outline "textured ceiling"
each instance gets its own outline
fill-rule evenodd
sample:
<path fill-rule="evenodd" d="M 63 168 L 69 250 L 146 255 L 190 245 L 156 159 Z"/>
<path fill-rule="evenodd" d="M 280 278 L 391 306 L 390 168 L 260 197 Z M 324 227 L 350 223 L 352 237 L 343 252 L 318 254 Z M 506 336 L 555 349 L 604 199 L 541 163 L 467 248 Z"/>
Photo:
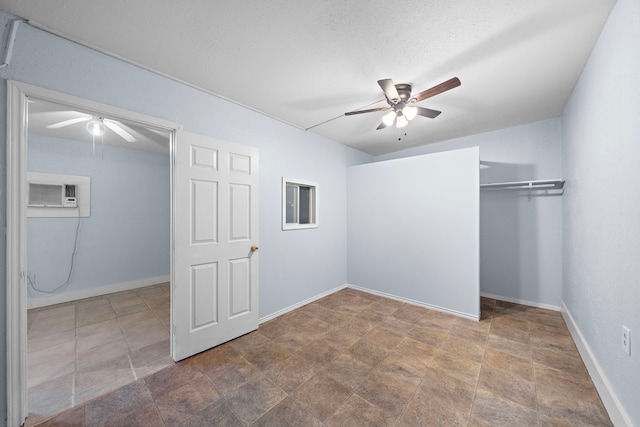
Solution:
<path fill-rule="evenodd" d="M 296 126 L 322 135 L 374 155 L 471 134 L 559 116 L 616 0 L 445 0 L 361 1 L 279 0 L 246 2 L 145 0 L 127 1 L 69 0 L 54 2 L 47 0 L 0 0 L 0 9 L 29 20 L 33 24 L 192 85 Z M 375 130 L 384 112 L 345 117 L 342 113 L 356 109 L 386 105 L 376 80 L 390 78 L 396 83 L 413 83 L 414 94 L 457 75 L 462 86 L 421 102 L 421 106 L 443 111 L 436 119 L 417 117 L 406 128 Z"/>

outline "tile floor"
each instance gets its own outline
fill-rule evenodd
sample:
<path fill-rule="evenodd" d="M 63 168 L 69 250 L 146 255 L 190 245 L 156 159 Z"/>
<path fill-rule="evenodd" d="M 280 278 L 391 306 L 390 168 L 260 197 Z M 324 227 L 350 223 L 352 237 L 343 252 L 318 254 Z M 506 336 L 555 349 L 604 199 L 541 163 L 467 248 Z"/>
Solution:
<path fill-rule="evenodd" d="M 476 322 L 352 290 L 345 289 L 266 323 L 254 332 L 185 360 L 111 393 L 65 412 L 44 422 L 40 426 L 174 426 L 178 425 L 245 426 L 502 426 L 610 426 L 610 421 L 560 314 L 556 312 L 482 298 L 482 321 Z"/>
<path fill-rule="evenodd" d="M 169 339 L 169 318 L 170 306 L 169 283 L 51 306 L 28 310 L 27 375 L 29 417 L 26 424 L 28 426 L 62 411 L 107 393 L 173 364 L 170 354 Z"/>

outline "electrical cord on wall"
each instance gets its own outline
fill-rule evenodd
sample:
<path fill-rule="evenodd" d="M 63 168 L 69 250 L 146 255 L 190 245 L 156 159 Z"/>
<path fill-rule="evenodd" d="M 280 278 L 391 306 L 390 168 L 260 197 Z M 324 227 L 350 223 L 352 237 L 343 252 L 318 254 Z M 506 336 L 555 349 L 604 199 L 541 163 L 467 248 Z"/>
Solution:
<path fill-rule="evenodd" d="M 32 279 L 28 274 L 27 279 L 28 283 L 32 289 L 38 292 L 49 294 L 53 294 L 60 291 L 65 289 L 69 285 L 75 264 L 75 258 L 77 250 L 78 244 L 79 230 L 81 222 L 81 216 L 80 209 L 78 206 L 78 218 L 75 235 L 74 243 L 68 275 L 66 281 L 52 290 L 44 290 L 37 287 L 36 285 L 35 274 Z"/>

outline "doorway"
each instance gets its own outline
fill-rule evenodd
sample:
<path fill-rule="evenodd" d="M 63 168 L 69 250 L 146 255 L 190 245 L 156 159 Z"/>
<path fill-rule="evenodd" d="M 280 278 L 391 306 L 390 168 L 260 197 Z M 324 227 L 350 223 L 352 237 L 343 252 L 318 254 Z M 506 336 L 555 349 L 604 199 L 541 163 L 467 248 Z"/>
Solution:
<path fill-rule="evenodd" d="M 172 364 L 170 345 L 170 132 L 158 129 L 143 128 L 137 124 L 31 97 L 28 103 L 27 183 L 28 187 L 27 218 L 27 377 L 28 425 L 109 392 Z M 99 135 L 91 135 L 90 128 Z"/>
<path fill-rule="evenodd" d="M 74 313 L 72 331 L 73 335 L 81 336 L 78 327 L 104 326 L 99 316 L 111 317 L 109 311 L 114 314 L 135 314 L 139 308 L 132 303 L 137 298 L 150 308 L 149 304 L 163 310 L 162 316 L 155 315 L 151 320 L 164 327 L 161 332 L 167 337 L 157 350 L 166 353 L 163 361 L 172 363 L 170 347 L 171 340 L 170 311 L 165 302 L 171 292 L 169 282 L 172 272 L 172 254 L 173 226 L 171 219 L 172 200 L 173 146 L 178 125 L 165 121 L 21 83 L 8 82 L 8 128 L 12 137 L 8 139 L 7 180 L 7 377 L 7 425 L 21 425 L 29 412 L 27 395 L 35 390 L 49 396 L 47 386 L 57 386 L 28 376 L 30 366 L 36 374 L 60 368 L 52 365 L 50 369 L 43 369 L 33 362 L 48 355 L 46 349 L 34 358 L 27 358 L 29 346 L 48 345 L 40 340 L 27 342 L 28 331 L 38 323 L 37 312 L 45 313 L 47 307 L 55 307 L 40 318 L 41 335 L 47 335 L 47 327 L 58 327 L 65 321 L 58 318 L 53 323 L 46 316 L 56 311 L 64 318 L 65 314 Z M 87 258 L 91 244 L 95 244 L 94 250 L 109 245 L 92 235 L 87 202 L 81 198 L 94 199 L 94 221 L 98 216 L 97 184 L 92 198 L 84 194 L 81 178 L 89 173 L 60 169 L 42 170 L 42 161 L 49 155 L 60 155 L 61 149 L 72 157 L 81 151 L 90 154 L 80 162 L 79 168 L 99 165 L 104 173 L 109 161 L 114 166 L 110 179 L 127 173 L 122 171 L 122 162 L 126 160 L 125 150 L 112 144 L 103 145 L 104 137 L 98 136 L 84 142 L 72 142 L 54 138 L 34 138 L 32 148 L 39 145 L 39 155 L 30 157 L 41 162 L 38 168 L 31 164 L 27 142 L 30 137 L 27 126 L 37 125 L 38 119 L 28 112 L 42 112 L 53 105 L 64 106 L 63 110 L 77 117 L 57 117 L 48 113 L 50 125 L 89 135 L 87 124 L 96 119 L 113 127 L 117 123 L 117 129 L 112 132 L 124 144 L 131 143 L 134 136 L 137 142 L 144 141 L 148 142 L 156 137 L 164 138 L 164 155 L 154 154 L 163 158 L 167 183 L 164 187 L 165 213 L 163 245 L 166 249 L 166 259 L 161 260 L 169 270 L 149 279 L 116 280 L 108 275 L 107 271 L 94 271 L 103 281 L 84 288 L 68 278 L 81 278 L 84 284 L 91 280 L 91 272 L 83 271 L 80 265 L 90 265 L 92 269 L 100 268 L 99 257 L 106 259 L 110 256 L 99 252 L 97 261 L 90 262 Z M 47 233 L 58 233 L 53 240 L 66 236 L 65 241 L 59 243 L 59 252 L 65 252 L 61 278 L 40 265 L 38 269 L 49 273 L 37 274 L 26 265 L 29 254 L 27 242 L 33 238 L 32 233 L 37 227 L 40 235 Z M 55 180 L 61 176 L 64 183 L 69 184 L 69 177 L 79 179 L 75 194 L 65 194 L 59 206 L 29 200 L 30 181 L 34 181 L 38 189 L 50 189 L 59 185 L 54 182 L 39 182 L 43 177 Z M 74 369 L 84 363 L 92 365 L 103 353 L 86 341 L 82 344 L 76 339 L 66 344 L 75 354 L 61 357 L 63 366 L 70 358 Z M 84 392 L 84 398 L 91 398 L 93 392 L 100 392 L 98 381 L 88 375 Z M 36 210 L 35 217 L 47 210 L 54 211 L 53 218 L 36 218 L 42 222 L 36 226 L 28 227 L 27 222 Z M 105 213 L 104 205 L 109 199 L 114 206 L 121 202 L 125 205 L 125 193 L 115 197 L 112 193 L 103 198 L 101 210 Z M 116 230 L 103 224 L 106 234 L 116 238 L 112 244 L 117 247 Z M 45 264 L 51 260 L 56 265 L 55 246 L 49 253 L 49 257 L 41 257 Z M 120 344 L 126 343 L 135 333 L 125 336 L 126 331 L 121 327 L 122 338 Z M 70 300 L 78 300 L 87 306 L 82 310 L 78 310 Z M 29 176 L 29 170 L 45 172 L 34 178 Z M 127 233 L 133 233 L 145 225 L 135 224 Z M 77 350 L 88 350 L 83 363 Z M 114 186 L 126 192 L 126 185 L 116 182 Z M 139 163 L 144 155 L 140 151 L 133 163 Z M 115 341 L 105 343 L 111 349 L 118 347 Z M 69 231 L 58 227 L 64 220 Z M 51 292 L 50 298 L 27 298 L 46 295 Z M 110 341 L 105 335 L 93 339 Z M 158 286 L 142 287 L 160 283 L 157 279 L 165 279 Z M 124 355 L 129 365 L 132 356 Z M 82 241 L 82 231 L 89 240 Z M 109 298 L 98 296 L 109 292 Z M 33 315 L 26 309 L 33 306 Z M 135 371 L 129 366 L 134 373 L 130 381 L 135 380 Z M 42 245 L 31 245 L 40 250 Z M 113 319 L 118 326 L 123 322 Z M 137 248 L 140 257 L 145 254 Z M 69 403 L 78 404 L 69 397 Z M 115 381 L 112 386 L 123 385 Z M 66 290 L 61 295 L 57 290 Z M 76 318 L 76 311 L 82 318 Z"/>
<path fill-rule="evenodd" d="M 172 359 L 177 361 L 245 334 L 258 328 L 258 154 L 257 149 L 186 132 L 177 124 L 19 82 L 8 81 L 7 130 L 7 311 L 7 425 L 22 426 L 27 414 L 27 242 L 27 115 L 29 99 L 58 103 L 78 110 L 151 129 L 163 130 L 170 134 L 170 225 L 170 346 Z"/>

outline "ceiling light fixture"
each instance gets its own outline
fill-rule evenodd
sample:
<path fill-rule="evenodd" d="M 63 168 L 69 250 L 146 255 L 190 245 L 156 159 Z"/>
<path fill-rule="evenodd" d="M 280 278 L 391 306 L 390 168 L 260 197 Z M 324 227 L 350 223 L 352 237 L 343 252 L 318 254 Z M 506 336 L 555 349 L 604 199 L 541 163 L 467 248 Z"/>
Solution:
<path fill-rule="evenodd" d="M 412 106 L 405 106 L 402 111 L 407 120 L 411 121 L 412 119 L 416 117 L 417 113 L 417 108 Z"/>
<path fill-rule="evenodd" d="M 385 126 L 391 126 L 395 125 L 395 127 L 400 128 L 407 126 L 409 121 L 416 117 L 418 111 L 416 107 L 410 106 L 406 106 L 405 102 L 400 102 L 393 107 L 393 109 L 383 116 L 382 120 Z"/>
<path fill-rule="evenodd" d="M 93 119 L 88 122 L 87 121 L 87 126 L 86 126 L 89 133 L 94 136 L 101 136 L 105 134 L 106 128 L 102 118 L 100 118 L 94 117 Z"/>
<path fill-rule="evenodd" d="M 407 118 L 406 118 L 402 112 L 402 110 L 401 110 L 397 112 L 396 125 L 397 128 L 401 128 L 407 126 L 408 122 Z"/>
<path fill-rule="evenodd" d="M 395 120 L 396 120 L 396 111 L 392 110 L 384 116 L 382 120 L 385 125 L 387 126 L 391 126 L 393 125 Z"/>

